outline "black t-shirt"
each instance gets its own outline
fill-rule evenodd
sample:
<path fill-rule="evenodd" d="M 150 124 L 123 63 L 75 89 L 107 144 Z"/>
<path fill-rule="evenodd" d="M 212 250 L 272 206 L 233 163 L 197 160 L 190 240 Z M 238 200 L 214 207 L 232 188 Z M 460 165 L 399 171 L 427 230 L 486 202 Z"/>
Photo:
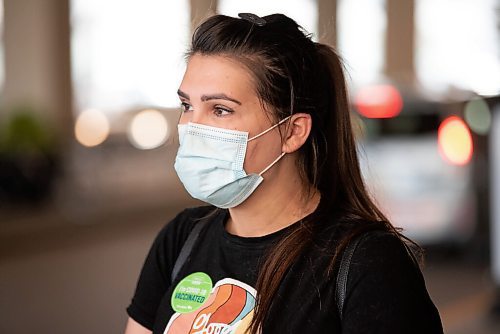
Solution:
<path fill-rule="evenodd" d="M 256 292 L 254 288 L 260 264 L 267 250 L 293 226 L 262 237 L 238 237 L 227 232 L 224 225 L 228 214 L 227 210 L 218 210 L 211 217 L 213 206 L 185 210 L 159 232 L 145 261 L 132 302 L 127 310 L 130 317 L 155 333 L 243 333 L 252 316 Z M 323 273 L 331 260 L 331 253 L 324 250 L 334 249 L 341 232 L 347 229 L 338 222 L 330 222 L 312 246 L 306 249 L 287 272 L 278 290 L 262 329 L 263 333 L 382 333 L 386 334 L 417 333 L 443 333 L 439 314 L 427 292 L 422 274 L 413 262 L 400 239 L 389 233 L 362 239 L 353 256 L 349 272 L 342 321 L 338 314 L 335 296 L 335 285 L 336 272 L 327 278 Z M 208 215 L 210 221 L 202 230 L 188 258 L 175 281 L 171 282 L 171 272 L 178 254 L 195 223 Z M 204 290 L 196 289 L 203 286 Z"/>

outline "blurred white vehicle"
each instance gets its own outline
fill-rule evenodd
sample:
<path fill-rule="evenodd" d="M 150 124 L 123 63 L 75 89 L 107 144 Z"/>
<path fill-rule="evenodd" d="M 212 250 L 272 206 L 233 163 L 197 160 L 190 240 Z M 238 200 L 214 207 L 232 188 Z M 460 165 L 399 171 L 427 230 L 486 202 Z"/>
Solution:
<path fill-rule="evenodd" d="M 364 143 L 364 151 L 360 154 L 363 174 L 374 197 L 378 202 L 393 224 L 404 229 L 404 234 L 425 245 L 443 243 L 463 243 L 471 236 L 475 226 L 475 199 L 472 188 L 470 165 L 461 166 L 449 164 L 438 154 L 437 134 L 428 134 L 419 136 L 382 138 L 369 142 Z"/>
<path fill-rule="evenodd" d="M 384 117 L 363 118 L 364 135 L 359 143 L 359 152 L 361 167 L 365 180 L 375 200 L 394 225 L 403 228 L 403 233 L 423 245 L 452 244 L 462 244 L 470 239 L 476 226 L 476 203 L 473 185 L 471 162 L 473 152 L 472 141 L 468 127 L 458 116 L 446 116 L 437 104 L 425 103 L 413 108 L 406 106 L 400 114 L 391 109 L 391 116 Z M 381 107 L 377 106 L 376 112 L 380 112 Z M 361 110 L 361 114 L 372 111 Z M 380 101 L 380 90 L 377 97 Z"/>

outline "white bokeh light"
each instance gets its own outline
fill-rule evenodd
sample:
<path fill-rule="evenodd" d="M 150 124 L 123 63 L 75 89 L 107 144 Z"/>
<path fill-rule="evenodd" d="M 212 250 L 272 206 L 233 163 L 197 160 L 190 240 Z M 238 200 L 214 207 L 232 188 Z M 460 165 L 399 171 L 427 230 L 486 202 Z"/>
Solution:
<path fill-rule="evenodd" d="M 136 147 L 142 149 L 151 149 L 156 148 L 165 143 L 169 136 L 168 129 L 168 124 L 166 118 L 158 110 L 148 109 L 140 112 L 134 116 L 128 130 L 128 137 L 131 143 Z"/>
<path fill-rule="evenodd" d="M 78 142 L 84 146 L 89 147 L 94 147 L 104 142 L 109 135 L 110 129 L 109 120 L 103 112 L 95 109 L 89 109 L 80 113 L 75 123 L 75 136 Z"/>

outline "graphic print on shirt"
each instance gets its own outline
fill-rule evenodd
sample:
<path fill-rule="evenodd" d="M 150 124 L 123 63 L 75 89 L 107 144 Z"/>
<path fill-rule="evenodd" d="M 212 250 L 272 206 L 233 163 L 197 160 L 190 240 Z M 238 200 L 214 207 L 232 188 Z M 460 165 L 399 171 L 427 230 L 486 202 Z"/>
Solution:
<path fill-rule="evenodd" d="M 184 313 L 177 312 L 172 315 L 163 334 L 244 334 L 247 330 L 252 319 L 255 304 L 256 290 L 244 283 L 234 279 L 226 278 L 217 282 L 208 297 L 200 307 L 192 312 Z"/>

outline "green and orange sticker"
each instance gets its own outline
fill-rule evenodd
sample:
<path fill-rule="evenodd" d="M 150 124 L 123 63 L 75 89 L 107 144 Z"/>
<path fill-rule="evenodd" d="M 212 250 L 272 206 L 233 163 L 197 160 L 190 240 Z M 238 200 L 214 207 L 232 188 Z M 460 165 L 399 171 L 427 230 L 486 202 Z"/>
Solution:
<path fill-rule="evenodd" d="M 180 281 L 175 288 L 172 294 L 171 301 L 172 308 L 177 312 L 182 313 L 188 313 L 196 310 L 200 308 L 209 296 L 213 287 L 211 278 L 205 273 L 201 272 L 197 272 L 189 275 Z"/>

